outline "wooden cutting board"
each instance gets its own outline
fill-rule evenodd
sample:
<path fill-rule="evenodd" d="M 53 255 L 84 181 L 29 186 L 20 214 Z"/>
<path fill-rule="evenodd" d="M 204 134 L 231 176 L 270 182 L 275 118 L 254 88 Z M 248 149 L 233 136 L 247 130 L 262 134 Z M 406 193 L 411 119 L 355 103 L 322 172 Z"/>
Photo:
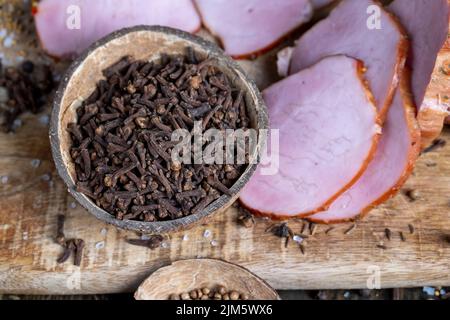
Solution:
<path fill-rule="evenodd" d="M 255 226 L 248 230 L 236 222 L 237 211 L 234 207 L 217 217 L 210 223 L 191 230 L 170 235 L 159 249 L 153 250 L 129 245 L 123 239 L 138 238 L 137 234 L 116 229 L 97 220 L 76 204 L 57 175 L 51 158 L 46 121 L 48 110 L 37 116 L 26 115 L 22 118 L 24 125 L 14 134 L 0 134 L 0 293 L 53 294 L 73 294 L 106 293 L 134 291 L 142 280 L 159 267 L 180 259 L 208 257 L 224 259 L 246 267 L 267 281 L 276 289 L 302 289 L 365 288 L 376 279 L 382 287 L 408 287 L 428 285 L 442 286 L 450 284 L 450 150 L 450 130 L 446 129 L 442 137 L 447 142 L 447 146 L 422 155 L 412 176 L 398 196 L 374 211 L 350 233 L 344 234 L 351 225 L 339 225 L 326 235 L 327 226 L 318 226 L 315 235 L 307 239 L 305 256 L 293 241 L 285 249 L 283 240 L 265 232 L 271 222 L 258 218 Z M 86 245 L 81 267 L 73 266 L 70 261 L 60 265 L 55 262 L 62 250 L 55 242 L 57 214 L 66 215 L 65 236 L 85 239 Z M 275 53 L 273 51 L 253 61 L 242 61 L 243 65 L 262 88 L 275 80 Z M 404 192 L 411 189 L 419 191 L 420 197 L 413 202 Z M 303 222 L 294 220 L 288 224 L 294 232 L 300 232 Z M 385 227 L 392 231 L 391 241 L 385 239 Z M 408 224 L 414 225 L 414 234 L 410 234 Z M 399 232 L 403 232 L 406 242 L 400 239 Z M 28 55 L 37 54 L 32 49 Z"/>
<path fill-rule="evenodd" d="M 156 269 L 178 259 L 207 257 L 220 258 L 245 266 L 278 289 L 365 288 L 370 275 L 379 271 L 381 287 L 401 287 L 431 285 L 450 285 L 450 146 L 423 155 L 406 187 L 418 190 L 420 198 L 413 202 L 402 193 L 372 213 L 349 234 L 343 233 L 351 225 L 339 225 L 327 235 L 323 232 L 329 227 L 319 225 L 315 235 L 307 240 L 306 255 L 302 255 L 297 244 L 292 241 L 286 249 L 282 240 L 264 231 L 271 223 L 260 218 L 251 230 L 236 224 L 236 208 L 231 209 L 215 218 L 211 223 L 188 231 L 174 234 L 164 242 L 164 246 L 153 251 L 124 243 L 126 237 L 137 238 L 136 234 L 115 229 L 95 219 L 79 206 L 73 208 L 74 200 L 69 196 L 63 183 L 56 174 L 52 161 L 47 136 L 47 128 L 31 117 L 26 117 L 24 126 L 16 135 L 0 135 L 0 176 L 9 176 L 8 182 L 0 185 L 0 292 L 36 294 L 73 294 L 122 292 L 135 290 L 140 282 Z M 58 266 L 56 259 L 61 253 L 61 247 L 54 243 L 58 213 L 66 216 L 66 236 L 85 239 L 86 247 L 81 267 L 75 267 L 69 262 Z M 302 222 L 290 222 L 293 232 L 300 232 Z M 384 236 L 384 228 L 392 229 L 392 238 L 389 242 Z M 442 138 L 450 143 L 450 130 L 446 130 Z M 408 224 L 415 225 L 415 234 L 409 234 Z M 407 241 L 401 242 L 398 231 L 404 232 Z M 38 168 L 32 165 L 33 159 L 41 159 Z M 379 244 L 385 245 L 386 249 L 377 248 Z"/>

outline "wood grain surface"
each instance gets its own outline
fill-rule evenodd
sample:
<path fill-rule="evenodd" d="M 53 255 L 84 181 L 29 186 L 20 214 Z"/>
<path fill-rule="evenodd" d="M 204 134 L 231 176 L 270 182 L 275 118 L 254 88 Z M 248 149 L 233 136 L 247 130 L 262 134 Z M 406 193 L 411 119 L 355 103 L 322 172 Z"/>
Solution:
<path fill-rule="evenodd" d="M 450 284 L 450 130 L 446 129 L 442 137 L 447 142 L 447 146 L 422 155 L 411 178 L 400 194 L 375 210 L 350 233 L 344 234 L 351 225 L 339 225 L 326 235 L 327 226 L 318 226 L 315 234 L 307 239 L 305 256 L 301 253 L 298 245 L 292 241 L 286 249 L 283 240 L 264 231 L 272 224 L 268 220 L 257 219 L 255 227 L 248 229 L 236 223 L 237 211 L 235 207 L 217 216 L 209 224 L 167 236 L 162 247 L 154 250 L 129 245 L 123 240 L 140 236 L 133 233 L 122 231 L 97 220 L 73 201 L 61 179 L 57 176 L 51 156 L 45 115 L 50 113 L 49 107 L 38 116 L 25 115 L 22 119 L 24 125 L 14 134 L 0 134 L 0 292 L 35 294 L 78 294 L 128 292 L 135 291 L 141 281 L 158 268 L 176 260 L 203 257 L 219 258 L 244 266 L 265 280 L 276 289 L 301 289 L 366 288 L 373 276 L 379 275 L 381 287 L 409 287 L 427 285 L 445 286 Z M 85 239 L 86 245 L 81 267 L 73 266 L 70 260 L 60 266 L 56 261 L 63 249 L 54 241 L 58 213 L 66 216 L 66 237 Z M 253 61 L 241 61 L 243 66 L 262 89 L 275 80 L 275 50 Z M 416 189 L 420 197 L 414 202 L 404 194 L 406 190 Z M 303 221 L 291 221 L 289 225 L 295 233 L 301 232 Z M 27 51 L 27 56 L 42 56 L 37 48 Z M 392 231 L 391 241 L 385 239 L 385 227 Z M 414 234 L 409 233 L 408 223 L 415 226 Z M 400 240 L 399 231 L 404 233 L 406 241 Z M 20 46 L 20 35 L 16 33 L 15 40 Z M 7 56 L 8 52 L 0 47 L 0 51 Z"/>
<path fill-rule="evenodd" d="M 340 225 L 325 235 L 326 226 L 318 226 L 315 235 L 307 239 L 306 255 L 302 255 L 297 244 L 292 241 L 286 249 L 282 240 L 264 231 L 271 223 L 258 218 L 254 228 L 247 229 L 236 223 L 237 210 L 233 207 L 217 217 L 209 224 L 184 232 L 174 234 L 167 238 L 162 247 L 153 251 L 127 244 L 125 238 L 137 238 L 136 234 L 119 230 L 100 222 L 74 203 L 54 169 L 48 145 L 47 130 L 35 117 L 29 116 L 24 119 L 25 124 L 15 135 L 0 135 L 0 176 L 8 176 L 8 182 L 0 184 L 0 292 L 15 293 L 55 294 L 104 293 L 134 291 L 140 282 L 156 269 L 175 260 L 200 257 L 220 258 L 244 266 L 264 279 L 277 289 L 364 288 L 372 272 L 380 272 L 382 287 L 434 285 L 450 285 L 450 206 L 450 146 L 422 155 L 414 173 L 405 188 L 418 190 L 420 198 L 413 202 L 402 192 L 383 206 L 375 210 L 349 234 L 344 234 L 350 225 Z M 81 238 L 87 242 L 81 267 L 75 267 L 69 261 L 61 265 L 55 263 L 62 250 L 54 241 L 58 213 L 66 216 L 66 236 Z M 289 224 L 294 232 L 300 232 L 302 221 L 294 221 Z M 392 238 L 389 242 L 384 236 L 384 228 L 391 228 Z M 40 165 L 36 169 L 32 164 L 33 159 L 41 159 Z M 415 234 L 409 234 L 408 223 L 415 226 Z M 442 137 L 450 143 L 450 129 Z M 405 234 L 406 242 L 400 241 L 399 230 Z M 382 243 L 387 249 L 377 248 Z M 204 236 L 208 229 L 211 236 Z"/>

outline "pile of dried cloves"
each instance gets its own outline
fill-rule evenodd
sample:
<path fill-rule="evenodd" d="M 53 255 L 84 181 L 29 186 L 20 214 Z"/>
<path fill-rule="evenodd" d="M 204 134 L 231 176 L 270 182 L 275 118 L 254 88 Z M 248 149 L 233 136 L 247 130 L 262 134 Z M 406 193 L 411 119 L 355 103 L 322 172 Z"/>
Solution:
<path fill-rule="evenodd" d="M 0 60 L 0 128 L 2 131 L 9 132 L 14 130 L 16 119 L 23 113 L 29 111 L 36 114 L 46 102 L 46 95 L 52 91 L 54 85 L 51 71 L 46 65 L 36 65 L 30 61 L 25 61 L 18 67 L 3 67 Z"/>
<path fill-rule="evenodd" d="M 77 121 L 67 125 L 72 139 L 71 156 L 75 164 L 78 191 L 88 196 L 100 207 L 111 213 L 118 219 L 148 221 L 171 220 L 198 213 L 223 194 L 231 195 L 230 188 L 243 172 L 248 162 L 248 149 L 245 155 L 245 164 L 190 164 L 172 160 L 171 151 L 179 141 L 172 141 L 171 136 L 175 129 L 185 129 L 190 132 L 194 131 L 194 123 L 200 123 L 202 132 L 214 127 L 223 132 L 227 129 L 246 129 L 250 125 L 244 92 L 235 88 L 230 79 L 217 67 L 214 59 L 201 56 L 188 47 L 185 55 L 164 55 L 156 61 L 136 61 L 128 56 L 102 71 L 106 79 L 99 81 L 95 90 L 77 110 Z M 190 157 L 194 163 L 194 149 Z"/>

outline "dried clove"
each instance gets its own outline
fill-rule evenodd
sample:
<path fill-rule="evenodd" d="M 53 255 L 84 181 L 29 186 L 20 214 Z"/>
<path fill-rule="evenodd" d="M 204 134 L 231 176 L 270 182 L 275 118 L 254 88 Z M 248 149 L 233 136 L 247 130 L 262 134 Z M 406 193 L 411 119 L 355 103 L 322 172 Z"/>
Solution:
<path fill-rule="evenodd" d="M 65 216 L 61 214 L 57 216 L 57 234 L 55 239 L 56 243 L 57 243 L 63 247 L 63 252 L 57 259 L 57 263 L 60 264 L 66 262 L 70 257 L 73 252 L 75 254 L 74 259 L 74 265 L 79 266 L 81 265 L 82 256 L 84 245 L 84 241 L 81 239 L 70 239 L 66 240 L 64 233 L 64 228 Z"/>
<path fill-rule="evenodd" d="M 285 247 L 287 247 L 290 238 L 294 237 L 292 230 L 288 227 L 287 223 L 279 223 L 281 224 L 277 224 L 273 225 L 266 229 L 266 232 L 270 232 L 274 235 L 281 238 L 285 238 Z"/>
<path fill-rule="evenodd" d="M 57 234 L 55 239 L 57 243 L 64 247 L 65 243 L 64 226 L 65 219 L 65 216 L 60 214 L 60 215 L 57 216 Z"/>
<path fill-rule="evenodd" d="M 356 224 L 352 224 L 349 228 L 344 231 L 344 234 L 347 235 L 352 233 L 356 227 Z"/>
<path fill-rule="evenodd" d="M 317 230 L 317 224 L 310 222 L 309 225 L 309 231 L 311 236 L 315 234 Z"/>
<path fill-rule="evenodd" d="M 66 262 L 69 258 L 72 253 L 73 251 L 74 253 L 75 247 L 74 243 L 71 239 L 64 244 L 64 250 L 61 256 L 57 259 L 57 263 L 60 264 Z"/>
<path fill-rule="evenodd" d="M 240 206 L 239 207 L 239 211 L 237 219 L 244 227 L 249 228 L 253 227 L 255 223 L 255 220 L 252 214 L 246 209 Z"/>
<path fill-rule="evenodd" d="M 405 192 L 405 194 L 411 202 L 413 202 L 419 199 L 420 199 L 420 192 L 416 189 L 407 189 Z"/>
<path fill-rule="evenodd" d="M 153 250 L 154 249 L 159 248 L 164 239 L 163 236 L 159 235 L 153 235 L 148 238 L 150 239 L 127 239 L 126 242 L 132 245 L 141 246 L 146 247 Z"/>
<path fill-rule="evenodd" d="M 85 243 L 84 240 L 80 239 L 76 239 L 72 242 L 74 243 L 75 251 L 74 264 L 75 266 L 79 266 L 81 265 L 82 255 Z"/>
<path fill-rule="evenodd" d="M 391 240 L 391 230 L 387 228 L 385 228 L 384 233 L 385 231 L 385 235 L 388 240 Z"/>
<path fill-rule="evenodd" d="M 437 139 L 433 141 L 432 144 L 423 150 L 422 153 L 428 153 L 434 151 L 443 147 L 446 145 L 446 141 L 442 139 Z"/>

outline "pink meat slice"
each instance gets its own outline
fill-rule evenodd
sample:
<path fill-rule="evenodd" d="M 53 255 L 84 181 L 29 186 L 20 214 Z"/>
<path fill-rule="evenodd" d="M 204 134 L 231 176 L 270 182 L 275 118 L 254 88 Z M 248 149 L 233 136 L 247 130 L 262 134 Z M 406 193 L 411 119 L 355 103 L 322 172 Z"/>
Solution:
<path fill-rule="evenodd" d="M 300 38 L 293 53 L 290 68 L 290 75 L 312 65 L 324 57 L 337 54 L 348 55 L 364 62 L 368 70 L 366 76 L 376 100 L 376 104 L 381 118 L 384 118 L 393 98 L 398 83 L 399 75 L 404 66 L 408 49 L 408 40 L 400 25 L 377 2 L 370 0 L 342 0 L 328 17 L 318 23 Z M 374 17 L 380 14 L 380 23 L 378 26 Z"/>
<path fill-rule="evenodd" d="M 130 0 L 126 1 L 106 0 L 42 0 L 38 4 L 35 22 L 39 37 L 44 48 L 52 56 L 63 57 L 78 54 L 98 39 L 118 29 L 138 25 L 159 25 L 172 27 L 191 32 L 198 30 L 201 25 L 201 20 L 191 0 Z M 79 7 L 80 19 L 80 28 L 76 28 L 76 16 L 78 12 Z"/>
<path fill-rule="evenodd" d="M 264 167 L 260 166 L 240 195 L 240 202 L 254 213 L 278 219 L 303 216 L 321 210 L 355 182 L 366 168 L 375 151 L 379 128 L 376 109 L 373 102 L 373 98 L 364 81 L 362 63 L 355 59 L 343 56 L 336 56 L 323 59 L 315 65 L 274 84 L 262 93 L 268 106 L 271 129 L 279 129 L 279 169 L 268 175 Z M 268 161 L 268 157 L 263 157 L 263 163 Z"/>
<path fill-rule="evenodd" d="M 404 76 L 402 80 L 386 119 L 376 154 L 373 160 L 358 182 L 333 202 L 329 209 L 308 217 L 312 221 L 322 223 L 334 223 L 350 221 L 365 214 L 376 205 L 380 204 L 396 194 L 411 173 L 420 151 L 420 132 L 415 117 L 415 108 L 410 92 L 409 76 Z"/>
<path fill-rule="evenodd" d="M 220 39 L 224 48 L 225 52 L 234 57 L 239 58 L 245 57 L 262 52 L 270 48 L 280 41 L 286 35 L 298 27 L 311 19 L 313 10 L 309 0 L 267 0 L 263 1 L 259 0 L 194 0 L 202 18 L 204 26 Z"/>
<path fill-rule="evenodd" d="M 450 100 L 445 98 L 450 90 L 448 87 L 449 79 L 442 75 L 442 70 L 449 70 L 448 62 L 449 42 L 445 45 L 449 32 L 449 0 L 395 0 L 387 9 L 397 16 L 409 35 L 411 42 L 410 54 L 407 63 L 412 70 L 412 91 L 416 105 L 419 109 L 418 119 L 422 132 L 422 147 L 428 146 L 430 142 L 439 136 L 443 127 L 443 121 L 447 114 L 447 110 L 450 106 Z M 434 83 L 430 83 L 440 49 L 443 57 L 438 65 Z"/>
<path fill-rule="evenodd" d="M 447 38 L 449 21 L 449 8 L 447 0 L 395 0 L 387 9 L 396 15 L 408 33 L 411 43 L 411 48 L 407 63 L 412 70 L 412 91 L 416 106 L 421 107 L 427 87 L 431 79 L 437 56 L 444 44 Z"/>

